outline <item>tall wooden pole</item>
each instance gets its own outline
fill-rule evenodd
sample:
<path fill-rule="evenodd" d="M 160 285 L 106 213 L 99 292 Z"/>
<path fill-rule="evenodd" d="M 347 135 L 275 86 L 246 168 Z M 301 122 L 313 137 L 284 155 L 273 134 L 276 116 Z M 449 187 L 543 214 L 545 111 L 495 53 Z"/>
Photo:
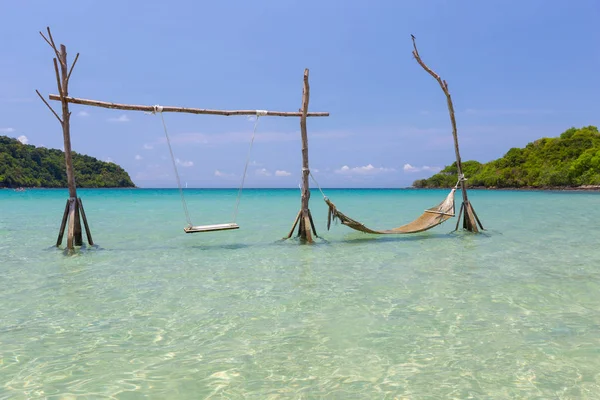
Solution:
<path fill-rule="evenodd" d="M 81 219 L 83 217 L 89 245 L 93 245 L 93 242 L 81 200 L 77 196 L 75 177 L 73 166 L 70 133 L 70 115 L 68 98 L 68 85 L 70 76 L 80 54 L 77 54 L 70 69 L 68 67 L 66 45 L 60 44 L 60 52 L 56 46 L 49 28 L 47 28 L 48 38 L 40 32 L 41 35 L 54 51 L 56 56 L 53 60 L 58 90 L 62 107 L 62 118 L 54 111 L 38 91 L 36 91 L 39 96 L 52 112 L 61 124 L 63 133 L 63 141 L 69 198 L 64 213 L 60 228 L 56 246 L 60 246 L 62 242 L 65 226 L 68 220 L 67 247 L 68 250 L 73 250 L 75 246 L 83 245 Z"/>
<path fill-rule="evenodd" d="M 302 115 L 300 120 L 302 143 L 302 160 L 303 164 L 302 171 L 302 187 L 301 204 L 303 227 L 304 228 L 300 233 L 300 237 L 308 242 L 312 242 L 311 232 L 309 228 L 313 226 L 310 221 L 309 201 L 310 197 L 309 182 L 309 171 L 308 149 L 307 126 L 307 116 L 310 92 L 308 77 L 309 77 L 309 70 L 305 69 L 304 74 L 303 82 Z"/>
<path fill-rule="evenodd" d="M 420 57 L 416 45 L 415 37 L 411 35 L 413 43 L 413 55 L 421 67 L 433 77 L 438 82 L 446 97 L 448 110 L 450 115 L 456 160 L 458 178 L 461 188 L 463 200 L 459 214 L 460 221 L 460 215 L 464 210 L 463 228 L 469 231 L 475 232 L 479 231 L 477 224 L 484 229 L 468 199 L 465 178 L 463 172 L 462 164 L 459 150 L 457 130 L 455 115 L 452 101 L 447 82 L 425 64 Z"/>
<path fill-rule="evenodd" d="M 301 208 L 289 233 L 287 238 L 291 237 L 297 224 L 299 225 L 298 234 L 300 239 L 312 244 L 313 240 L 312 235 L 317 236 L 309 206 L 310 195 L 309 182 L 310 168 L 309 170 L 308 147 L 307 126 L 306 122 L 307 118 L 310 94 L 309 77 L 309 70 L 305 68 L 303 80 L 303 92 L 300 125 L 301 129 L 302 149 L 302 177 L 301 200 Z"/>
<path fill-rule="evenodd" d="M 69 206 L 69 220 L 67 240 L 67 248 L 72 249 L 76 246 L 81 246 L 83 242 L 82 237 L 80 215 L 77 200 L 76 186 L 73 166 L 70 133 L 70 117 L 69 104 L 65 99 L 68 95 L 68 80 L 67 55 L 66 46 L 61 43 L 60 48 L 59 57 L 61 85 L 62 125 L 65 160 L 70 205 Z"/>

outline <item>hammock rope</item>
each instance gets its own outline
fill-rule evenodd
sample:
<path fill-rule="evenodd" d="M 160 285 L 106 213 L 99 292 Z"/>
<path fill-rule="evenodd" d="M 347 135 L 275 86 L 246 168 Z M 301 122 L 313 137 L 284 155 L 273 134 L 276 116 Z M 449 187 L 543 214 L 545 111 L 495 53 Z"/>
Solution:
<path fill-rule="evenodd" d="M 428 230 L 438 225 L 455 216 L 455 212 L 454 195 L 460 184 L 460 182 L 466 180 L 462 173 L 456 184 L 444 200 L 436 206 L 427 209 L 415 220 L 397 228 L 385 230 L 374 230 L 340 212 L 335 205 L 324 193 L 315 177 L 310 172 L 310 175 L 317 186 L 329 208 L 328 212 L 327 229 L 329 230 L 332 221 L 339 220 L 342 224 L 347 226 L 352 229 L 366 233 L 375 234 L 409 234 L 421 232 Z"/>

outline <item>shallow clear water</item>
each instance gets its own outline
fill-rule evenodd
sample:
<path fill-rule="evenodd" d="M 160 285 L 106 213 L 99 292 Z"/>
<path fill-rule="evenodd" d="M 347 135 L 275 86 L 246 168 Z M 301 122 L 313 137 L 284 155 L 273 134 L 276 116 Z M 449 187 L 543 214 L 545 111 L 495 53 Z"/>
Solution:
<path fill-rule="evenodd" d="M 456 218 L 422 234 L 399 236 L 369 236 L 336 224 L 326 232 L 326 208 L 317 190 L 312 192 L 311 209 L 321 238 L 315 245 L 300 245 L 297 240 L 279 241 L 289 230 L 300 205 L 299 190 L 246 190 L 242 196 L 237 231 L 185 235 L 185 219 L 177 190 L 79 190 L 97 246 L 69 257 L 53 246 L 68 193 L 64 190 L 0 191 L 0 398 L 72 398 L 82 396 L 124 398 L 330 398 L 334 399 L 453 398 L 600 398 L 600 227 L 600 193 L 470 191 L 470 198 L 488 232 L 481 235 L 452 233 Z M 390 228 L 406 223 L 445 198 L 446 190 L 326 190 L 342 212 L 374 228 Z M 194 225 L 230 222 L 235 202 L 236 190 L 186 190 L 186 197 Z"/>

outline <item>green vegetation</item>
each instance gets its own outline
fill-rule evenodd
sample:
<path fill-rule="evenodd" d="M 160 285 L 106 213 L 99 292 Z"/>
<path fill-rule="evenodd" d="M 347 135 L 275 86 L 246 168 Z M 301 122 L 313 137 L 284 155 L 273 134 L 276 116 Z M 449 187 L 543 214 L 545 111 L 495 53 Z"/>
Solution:
<path fill-rule="evenodd" d="M 24 145 L 17 140 L 4 136 L 0 136 L 0 187 L 39 187 L 58 188 L 67 186 L 67 180 L 64 156 L 64 152 L 60 150 Z M 73 152 L 73 163 L 77 187 L 90 188 L 135 187 L 128 174 L 124 169 L 113 163 L 99 161 L 95 158 Z"/>
<path fill-rule="evenodd" d="M 464 174 L 468 179 L 468 184 L 472 187 L 505 188 L 527 188 L 566 187 L 589 185 L 600 185 L 600 134 L 597 127 L 588 126 L 579 129 L 571 128 L 555 138 L 542 138 L 530 143 L 524 148 L 512 148 L 502 158 L 483 164 L 476 161 L 468 161 L 463 163 Z M 419 188 L 453 187 L 457 180 L 456 162 L 429 178 L 415 181 L 412 186 Z"/>

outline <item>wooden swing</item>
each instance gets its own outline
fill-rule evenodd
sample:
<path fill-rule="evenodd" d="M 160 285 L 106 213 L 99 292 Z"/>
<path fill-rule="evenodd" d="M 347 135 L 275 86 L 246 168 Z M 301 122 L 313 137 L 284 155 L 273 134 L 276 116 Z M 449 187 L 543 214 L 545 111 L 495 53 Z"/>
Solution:
<path fill-rule="evenodd" d="M 200 233 L 240 229 L 239 225 L 235 221 L 238 213 L 240 200 L 250 158 L 251 152 L 257 129 L 260 116 L 264 116 L 269 113 L 264 110 L 256 110 L 256 119 L 254 125 L 253 131 L 242 177 L 242 181 L 238 191 L 235 208 L 233 213 L 232 222 L 220 224 L 200 225 L 193 225 L 189 214 L 176 164 L 176 160 L 173 153 L 169 138 L 168 131 L 163 114 L 163 107 L 156 105 L 151 113 L 154 114 L 159 113 L 160 115 L 171 158 L 182 203 L 183 208 L 185 213 L 188 225 L 184 229 L 184 233 Z"/>

